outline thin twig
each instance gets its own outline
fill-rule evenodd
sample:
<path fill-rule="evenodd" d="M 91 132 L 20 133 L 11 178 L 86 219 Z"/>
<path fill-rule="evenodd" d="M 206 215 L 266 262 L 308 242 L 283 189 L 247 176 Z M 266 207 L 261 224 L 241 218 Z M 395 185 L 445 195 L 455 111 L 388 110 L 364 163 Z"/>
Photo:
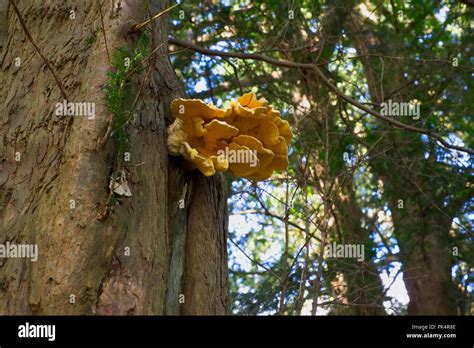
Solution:
<path fill-rule="evenodd" d="M 102 32 L 103 34 L 105 47 L 108 61 L 110 68 L 112 69 L 110 57 L 107 41 L 106 33 L 105 30 L 104 19 L 102 11 L 102 6 L 99 1 L 99 9 L 101 20 Z"/>
<path fill-rule="evenodd" d="M 238 76 L 238 70 L 236 66 L 230 60 L 223 57 L 221 58 L 223 59 L 232 67 L 236 81 L 237 83 L 241 94 L 244 94 L 240 80 Z"/>
<path fill-rule="evenodd" d="M 137 24 L 131 27 L 130 32 L 130 33 L 134 33 L 139 31 L 151 22 L 157 19 L 168 12 L 175 7 L 179 5 L 177 4 L 174 5 L 168 8 L 163 11 L 156 14 L 156 15 L 149 19 L 144 22 Z"/>
<path fill-rule="evenodd" d="M 30 42 L 34 47 L 36 51 L 40 56 L 52 74 L 59 88 L 64 99 L 68 101 L 69 99 L 65 90 L 54 69 L 48 59 L 44 55 L 33 39 L 20 13 L 18 8 L 13 0 L 8 0 L 12 6 L 27 37 Z"/>
<path fill-rule="evenodd" d="M 262 268 L 266 271 L 270 273 L 270 274 L 278 279 L 279 279 L 279 275 L 277 274 L 272 270 L 256 260 L 250 257 L 236 242 L 229 238 L 229 241 L 247 257 L 250 261 L 254 263 L 258 266 Z"/>

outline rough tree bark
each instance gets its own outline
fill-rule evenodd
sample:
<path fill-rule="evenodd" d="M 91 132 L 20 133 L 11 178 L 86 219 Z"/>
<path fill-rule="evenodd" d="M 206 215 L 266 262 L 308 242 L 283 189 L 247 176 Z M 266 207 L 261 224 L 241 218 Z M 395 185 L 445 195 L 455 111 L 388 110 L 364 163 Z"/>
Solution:
<path fill-rule="evenodd" d="M 74 116 L 69 126 L 70 117 L 55 116 L 54 108 L 63 98 L 50 72 L 27 38 L 11 6 L 0 23 L 5 32 L 0 54 L 0 102 L 0 243 L 38 244 L 39 261 L 12 258 L 0 260 L 0 314 L 227 314 L 229 309 L 227 271 L 225 187 L 220 176 L 205 179 L 200 173 L 183 171 L 180 158 L 169 160 L 166 149 L 165 128 L 170 121 L 169 106 L 172 99 L 184 95 L 168 59 L 166 41 L 168 34 L 166 15 L 156 22 L 152 40 L 159 49 L 151 60 L 151 74 L 146 78 L 146 71 L 134 79 L 133 94 L 138 95 L 141 84 L 145 81 L 130 129 L 131 159 L 129 169 L 132 196 L 123 198 L 121 205 L 102 222 L 98 218 L 109 194 L 109 177 L 115 150 L 113 139 L 109 139 L 103 149 L 98 145 L 106 132 L 110 115 L 104 104 L 102 89 L 109 69 L 108 56 L 118 47 L 135 45 L 134 36 L 127 33 L 130 26 L 169 6 L 166 0 L 148 1 L 53 1 L 34 0 L 18 2 L 18 7 L 32 36 L 59 76 L 71 102 L 92 102 L 96 104 L 96 119 Z M 185 207 L 181 210 L 179 200 L 185 196 Z M 88 42 L 92 35 L 97 40 L 89 47 Z M 21 66 L 15 66 L 15 57 L 21 58 Z M 75 209 L 70 209 L 70 200 L 75 200 Z M 75 10 L 75 19 L 70 18 L 71 10 Z M 14 160 L 19 152 L 21 161 Z"/>
<path fill-rule="evenodd" d="M 364 244 L 365 259 L 361 262 L 353 259 L 343 260 L 340 262 L 334 262 L 336 266 L 330 263 L 329 267 L 342 272 L 347 285 L 347 299 L 349 306 L 343 306 L 335 304 L 334 313 L 339 314 L 362 315 L 384 315 L 386 314 L 383 304 L 385 297 L 383 284 L 381 280 L 377 266 L 373 261 L 373 257 L 371 247 L 370 232 L 363 225 L 363 214 L 356 197 L 352 177 L 341 177 L 339 184 L 341 188 L 341 193 L 334 198 L 335 212 L 335 216 L 337 216 L 339 231 L 342 243 L 347 244 Z"/>

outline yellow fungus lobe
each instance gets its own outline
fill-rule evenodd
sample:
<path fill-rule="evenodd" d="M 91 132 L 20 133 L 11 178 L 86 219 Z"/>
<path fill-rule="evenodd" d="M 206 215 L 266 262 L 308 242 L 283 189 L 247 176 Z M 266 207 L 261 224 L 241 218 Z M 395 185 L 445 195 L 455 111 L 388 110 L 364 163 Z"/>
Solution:
<path fill-rule="evenodd" d="M 288 122 L 280 118 L 280 113 L 272 108 L 265 99 L 258 99 L 254 93 L 248 93 L 230 102 L 230 106 L 225 109 L 221 109 L 197 99 L 174 99 L 171 105 L 171 109 L 176 121 L 168 128 L 168 149 L 171 155 L 177 156 L 181 155 L 204 175 L 210 176 L 218 172 L 230 171 L 236 176 L 258 181 L 268 179 L 275 170 L 285 170 L 288 165 L 288 146 L 292 138 L 292 134 Z"/>

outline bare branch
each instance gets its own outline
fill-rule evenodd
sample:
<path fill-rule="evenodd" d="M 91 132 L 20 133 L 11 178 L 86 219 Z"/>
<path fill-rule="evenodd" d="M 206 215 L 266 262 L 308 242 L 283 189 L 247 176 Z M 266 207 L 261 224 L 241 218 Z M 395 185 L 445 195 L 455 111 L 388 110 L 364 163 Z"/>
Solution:
<path fill-rule="evenodd" d="M 261 61 L 278 66 L 300 69 L 311 70 L 315 73 L 328 88 L 345 101 L 373 116 L 390 124 L 397 127 L 425 135 L 438 141 L 445 147 L 451 149 L 467 153 L 474 154 L 474 150 L 454 145 L 449 143 L 440 135 L 430 130 L 425 129 L 406 124 L 386 116 L 370 108 L 349 96 L 337 88 L 335 84 L 325 76 L 323 72 L 319 69 L 317 65 L 308 63 L 297 63 L 285 60 L 280 60 L 265 56 L 260 54 L 252 53 L 230 52 L 213 50 L 196 46 L 192 43 L 173 38 L 169 38 L 168 42 L 178 46 L 188 48 L 200 53 L 210 56 L 229 57 L 243 59 L 249 59 Z"/>

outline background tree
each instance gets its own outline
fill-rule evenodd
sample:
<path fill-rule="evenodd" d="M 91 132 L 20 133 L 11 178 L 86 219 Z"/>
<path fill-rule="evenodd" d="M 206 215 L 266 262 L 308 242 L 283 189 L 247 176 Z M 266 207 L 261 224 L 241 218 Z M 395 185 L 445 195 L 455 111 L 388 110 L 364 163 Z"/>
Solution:
<path fill-rule="evenodd" d="M 208 2 L 185 2 L 174 16 L 175 36 L 187 42 L 171 40 L 180 47 L 172 59 L 180 77 L 186 80 L 189 94 L 217 102 L 247 91 L 257 92 L 279 107 L 290 122 L 296 135 L 292 146 L 291 169 L 262 183 L 234 181 L 229 199 L 232 215 L 230 268 L 234 311 L 247 314 L 268 313 L 292 314 L 315 313 L 320 308 L 334 314 L 382 314 L 386 312 L 404 314 L 469 314 L 472 301 L 472 149 L 472 83 L 472 8 L 460 2 L 423 1 L 411 6 L 402 1 L 301 1 Z M 325 258 L 321 250 L 330 241 L 365 244 L 365 263 Z M 396 117 L 381 119 L 382 102 L 421 102 L 420 118 Z M 387 294 L 396 278 L 402 275 L 411 302 L 407 309 Z M 380 276 L 388 280 L 383 285 Z"/>

